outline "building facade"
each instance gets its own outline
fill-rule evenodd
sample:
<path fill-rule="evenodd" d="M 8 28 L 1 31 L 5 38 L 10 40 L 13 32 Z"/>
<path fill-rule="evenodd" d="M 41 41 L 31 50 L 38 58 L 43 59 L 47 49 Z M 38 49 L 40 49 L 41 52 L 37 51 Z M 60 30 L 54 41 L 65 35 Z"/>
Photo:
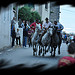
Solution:
<path fill-rule="evenodd" d="M 50 14 L 50 10 L 49 6 L 50 8 L 50 3 L 46 3 L 48 4 L 37 5 L 36 4 L 34 8 L 35 10 L 36 11 L 40 14 L 41 18 L 42 21 L 45 22 L 45 18 L 48 17 L 48 19 Z"/>
<path fill-rule="evenodd" d="M 4 8 L 2 7 L 0 10 L 0 50 L 6 47 L 12 46 L 11 45 L 11 20 L 12 20 L 14 15 L 13 12 L 13 4 L 10 4 L 8 7 Z"/>
<path fill-rule="evenodd" d="M 48 3 L 40 5 L 35 5 L 34 7 L 35 11 L 36 11 L 40 14 L 41 18 L 41 20 L 45 22 L 45 18 L 48 17 L 49 18 L 49 22 L 50 20 L 53 24 L 54 21 L 58 21 L 59 23 L 60 13 L 60 6 L 54 6 L 55 2 L 48 2 Z"/>
<path fill-rule="evenodd" d="M 50 13 L 49 20 L 53 23 L 55 21 L 59 22 L 60 14 L 60 6 L 54 6 L 55 2 L 51 2 L 50 5 Z"/>

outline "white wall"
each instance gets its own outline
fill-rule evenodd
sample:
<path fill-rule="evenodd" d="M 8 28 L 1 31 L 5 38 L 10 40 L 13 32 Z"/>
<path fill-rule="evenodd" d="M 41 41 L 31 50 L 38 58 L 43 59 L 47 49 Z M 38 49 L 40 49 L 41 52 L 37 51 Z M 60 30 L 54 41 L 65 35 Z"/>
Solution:
<path fill-rule="evenodd" d="M 11 21 L 13 17 L 13 4 L 10 4 L 7 8 L 3 8 L 3 6 L 0 11 L 0 49 L 4 48 L 2 47 L 7 47 L 11 45 L 11 40 L 10 42 L 11 38 L 10 40 L 11 36 L 10 38 L 11 30 Z"/>
<path fill-rule="evenodd" d="M 50 3 L 48 3 L 48 10 L 45 9 L 45 4 L 42 5 L 42 14 L 41 18 L 42 16 L 42 21 L 46 22 L 45 21 L 46 16 L 49 20 L 50 12 Z"/>
<path fill-rule="evenodd" d="M 45 9 L 45 4 L 39 5 L 35 5 L 35 11 L 37 11 L 40 15 L 41 16 L 41 20 L 45 22 L 45 18 L 48 17 L 49 19 L 50 13 L 50 3 L 48 3 L 48 10 Z M 42 6 L 41 8 L 39 7 Z M 41 13 L 42 14 L 40 14 L 40 13 Z"/>

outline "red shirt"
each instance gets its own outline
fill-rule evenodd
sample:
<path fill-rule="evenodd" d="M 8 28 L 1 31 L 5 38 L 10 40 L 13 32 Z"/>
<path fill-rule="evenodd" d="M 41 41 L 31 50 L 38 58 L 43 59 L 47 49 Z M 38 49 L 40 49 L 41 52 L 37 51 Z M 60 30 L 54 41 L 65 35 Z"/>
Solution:
<path fill-rule="evenodd" d="M 58 67 L 69 66 L 67 65 L 75 64 L 75 59 L 72 57 L 66 56 L 64 57 L 59 60 Z"/>
<path fill-rule="evenodd" d="M 35 28 L 31 28 L 35 31 L 36 26 L 36 22 L 33 23 L 29 26 L 32 27 L 33 26 Z M 39 22 L 38 24 L 40 24 L 42 30 L 42 26 Z"/>

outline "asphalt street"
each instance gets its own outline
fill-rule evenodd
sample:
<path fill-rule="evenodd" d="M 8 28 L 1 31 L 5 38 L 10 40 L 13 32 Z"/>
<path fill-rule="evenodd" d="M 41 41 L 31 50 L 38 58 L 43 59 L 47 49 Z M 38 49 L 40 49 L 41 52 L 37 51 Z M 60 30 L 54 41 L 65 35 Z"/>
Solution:
<path fill-rule="evenodd" d="M 20 64 L 24 64 L 28 67 L 32 67 L 37 65 L 40 64 L 48 64 L 43 68 L 46 69 L 53 67 L 57 68 L 58 60 L 62 57 L 67 55 L 68 54 L 67 51 L 67 45 L 64 43 L 62 43 L 61 48 L 61 53 L 62 54 L 58 55 L 58 50 L 56 50 L 56 56 L 55 57 L 51 57 L 51 54 L 48 52 L 44 57 L 42 56 L 33 56 L 33 51 L 32 53 L 33 48 L 32 47 L 28 48 L 30 47 L 26 48 L 20 48 L 22 47 L 18 48 L 19 47 L 15 48 L 17 47 L 9 49 L 8 49 L 0 52 L 0 61 L 1 59 L 5 59 L 5 60 L 10 62 L 9 65 L 5 66 L 4 68 L 10 67 L 16 65 Z"/>

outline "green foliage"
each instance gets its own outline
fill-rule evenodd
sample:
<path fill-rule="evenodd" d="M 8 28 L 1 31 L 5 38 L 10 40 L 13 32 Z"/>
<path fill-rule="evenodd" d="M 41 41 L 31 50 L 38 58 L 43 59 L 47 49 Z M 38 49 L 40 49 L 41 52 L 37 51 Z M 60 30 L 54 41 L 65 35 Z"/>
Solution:
<path fill-rule="evenodd" d="M 34 11 L 34 12 L 31 11 L 31 7 L 25 6 L 21 8 L 19 8 L 18 17 L 22 19 L 23 20 L 27 20 L 31 22 L 32 23 L 33 22 L 37 19 L 39 19 L 41 22 L 41 16 L 37 13 L 39 12 Z"/>
<path fill-rule="evenodd" d="M 19 12 L 18 16 L 23 20 L 30 20 L 32 15 L 31 16 L 30 8 L 28 7 L 22 7 L 21 9 L 20 7 L 18 14 Z"/>
<path fill-rule="evenodd" d="M 33 20 L 39 19 L 41 22 L 41 16 L 37 13 L 39 12 L 33 11 L 35 12 L 31 12 L 32 16 L 30 21 L 33 22 L 35 21 Z"/>

